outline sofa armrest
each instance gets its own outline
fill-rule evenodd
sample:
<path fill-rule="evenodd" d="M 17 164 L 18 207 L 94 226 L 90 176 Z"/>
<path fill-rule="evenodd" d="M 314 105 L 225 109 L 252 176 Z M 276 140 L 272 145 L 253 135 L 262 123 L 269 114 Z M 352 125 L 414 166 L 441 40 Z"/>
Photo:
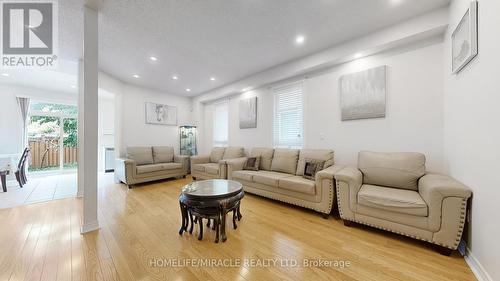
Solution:
<path fill-rule="evenodd" d="M 210 162 L 209 156 L 207 155 L 199 155 L 197 156 L 192 156 L 190 157 L 191 165 L 198 164 L 205 164 Z"/>
<path fill-rule="evenodd" d="M 354 167 L 346 166 L 335 174 L 334 178 L 335 178 L 337 186 L 337 200 L 340 217 L 344 220 L 348 220 L 350 221 L 355 220 L 355 214 L 357 210 L 357 195 L 362 185 L 363 181 L 363 176 L 360 170 Z"/>
<path fill-rule="evenodd" d="M 189 163 L 190 157 L 185 155 L 174 155 L 174 162 L 182 164 L 182 169 L 184 174 L 187 174 L 189 169 Z"/>
<path fill-rule="evenodd" d="M 225 160 L 227 167 L 227 175 L 228 179 L 232 179 L 232 173 L 235 171 L 243 170 L 243 168 L 247 160 L 247 157 L 239 157 L 241 158 L 237 158 L 229 159 Z"/>
<path fill-rule="evenodd" d="M 340 165 L 333 165 L 316 173 L 315 180 L 316 178 L 316 182 L 323 179 L 331 179 L 333 180 L 335 175 L 346 166 Z"/>
<path fill-rule="evenodd" d="M 432 205 L 432 203 L 442 200 L 447 197 L 457 197 L 465 199 L 468 199 L 472 194 L 471 190 L 466 186 L 450 177 L 445 175 L 433 174 L 426 174 L 425 176 L 421 177 L 418 183 L 418 187 L 420 195 L 428 205 Z"/>
<path fill-rule="evenodd" d="M 356 195 L 362 184 L 363 176 L 360 170 L 354 167 L 347 166 L 337 171 L 334 176 L 337 181 L 344 182 L 349 185 L 349 188 L 354 191 Z"/>
<path fill-rule="evenodd" d="M 119 158 L 115 159 L 115 167 L 114 171 L 115 179 L 116 182 L 122 182 L 126 184 L 131 184 L 131 180 L 133 172 L 136 166 L 136 165 L 135 161 L 131 159 L 122 158 Z"/>
<path fill-rule="evenodd" d="M 436 232 L 433 237 L 433 241 L 449 248 L 456 249 L 458 245 L 463 229 L 466 214 L 467 200 L 471 197 L 472 193 L 468 187 L 448 176 L 435 174 L 426 174 L 418 181 L 418 191 L 422 198 L 428 206 L 428 227 Z"/>

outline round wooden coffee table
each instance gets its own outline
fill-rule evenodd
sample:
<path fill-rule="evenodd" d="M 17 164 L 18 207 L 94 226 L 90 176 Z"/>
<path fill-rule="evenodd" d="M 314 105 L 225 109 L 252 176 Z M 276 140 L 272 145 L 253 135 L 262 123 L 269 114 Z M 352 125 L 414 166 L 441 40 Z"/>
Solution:
<path fill-rule="evenodd" d="M 179 234 L 182 235 L 184 231 L 188 231 L 189 226 L 189 233 L 192 233 L 195 222 L 199 225 L 199 233 L 198 238 L 200 241 L 203 237 L 203 219 L 207 219 L 209 227 L 212 220 L 213 224 L 212 227 L 216 232 L 215 242 L 218 243 L 220 234 L 221 241 L 225 242 L 227 238 L 225 230 L 226 218 L 227 213 L 233 211 L 233 228 L 237 229 L 236 220 L 241 220 L 242 216 L 240 210 L 240 204 L 244 194 L 242 186 L 239 182 L 229 180 L 217 179 L 212 180 L 196 181 L 185 186 L 182 190 L 179 198 L 182 220 Z"/>

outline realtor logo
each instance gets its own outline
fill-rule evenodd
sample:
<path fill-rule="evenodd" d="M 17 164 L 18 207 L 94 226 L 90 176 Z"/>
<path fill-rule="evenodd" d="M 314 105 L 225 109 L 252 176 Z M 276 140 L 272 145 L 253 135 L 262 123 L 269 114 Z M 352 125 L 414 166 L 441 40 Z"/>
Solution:
<path fill-rule="evenodd" d="M 36 1 L 31 2 L 23 1 L 9 1 L 1 1 L 2 47 L 2 67 L 7 68 L 27 68 L 54 67 L 57 59 L 57 3 L 54 1 Z"/>

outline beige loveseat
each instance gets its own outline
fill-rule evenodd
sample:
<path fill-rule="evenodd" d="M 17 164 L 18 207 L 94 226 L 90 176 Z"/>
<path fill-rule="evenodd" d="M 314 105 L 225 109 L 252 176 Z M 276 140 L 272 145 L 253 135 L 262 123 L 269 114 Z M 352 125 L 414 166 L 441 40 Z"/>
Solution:
<path fill-rule="evenodd" d="M 161 146 L 155 146 L 151 147 L 127 147 L 126 158 L 124 159 L 117 159 L 115 167 L 115 180 L 118 182 L 122 182 L 131 187 L 131 185 L 146 182 L 158 180 L 175 177 L 184 177 L 187 175 L 189 166 L 189 156 L 183 156 L 175 155 L 173 147 Z"/>
<path fill-rule="evenodd" d="M 248 157 L 245 157 L 226 161 L 228 172 L 228 178 L 242 183 L 245 191 L 251 193 L 303 207 L 315 210 L 321 213 L 326 217 L 330 214 L 335 197 L 334 190 L 334 173 L 338 171 L 341 167 L 333 166 L 334 162 L 333 158 L 334 154 L 333 150 L 293 149 L 253 148 L 249 157 L 260 157 L 259 171 L 243 170 Z M 307 179 L 303 177 L 306 159 L 311 159 L 324 161 L 324 167 L 322 171 L 317 172 L 314 180 Z"/>
<path fill-rule="evenodd" d="M 201 179 L 227 179 L 226 160 L 230 159 L 237 158 L 244 156 L 244 149 L 241 147 L 214 147 L 209 155 L 201 156 L 191 156 L 191 174 L 194 180 Z"/>
<path fill-rule="evenodd" d="M 392 153 L 360 152 L 358 158 L 358 168 L 346 167 L 335 174 L 337 185 L 338 203 L 340 215 L 346 225 L 352 221 L 426 241 L 439 245 L 441 254 L 450 254 L 451 250 L 455 250 L 460 242 L 466 217 L 467 200 L 471 195 L 469 188 L 447 176 L 427 173 L 425 167 L 425 155 L 418 153 Z"/>

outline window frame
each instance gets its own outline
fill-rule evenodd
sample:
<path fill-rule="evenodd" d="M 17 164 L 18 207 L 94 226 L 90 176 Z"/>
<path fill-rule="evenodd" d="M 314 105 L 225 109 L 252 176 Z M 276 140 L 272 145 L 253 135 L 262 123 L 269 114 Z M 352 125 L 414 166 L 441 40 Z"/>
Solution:
<path fill-rule="evenodd" d="M 272 128 L 273 146 L 277 148 L 291 148 L 300 149 L 304 147 L 305 140 L 304 136 L 305 128 L 305 103 L 304 84 L 303 80 L 299 80 L 301 81 L 297 81 L 279 85 L 272 88 L 273 98 L 273 124 Z M 279 117 L 280 114 L 287 113 L 300 112 L 300 118 L 301 126 L 299 130 L 300 137 L 297 142 L 289 141 L 283 141 L 280 137 L 280 132 L 282 129 L 281 125 L 277 123 L 280 122 Z M 300 99 L 298 102 L 299 108 L 278 108 L 279 98 L 280 95 L 289 94 L 293 94 L 296 92 L 300 92 Z M 287 90 L 289 91 L 287 94 Z"/>
<path fill-rule="evenodd" d="M 215 147 L 227 147 L 229 142 L 229 100 L 223 100 L 217 102 L 213 104 L 213 114 L 212 119 L 213 117 L 212 124 L 212 146 Z M 225 104 L 226 108 L 226 112 L 227 116 L 226 120 L 227 124 L 226 139 L 227 140 L 223 141 L 216 140 L 216 125 L 217 107 Z"/>

